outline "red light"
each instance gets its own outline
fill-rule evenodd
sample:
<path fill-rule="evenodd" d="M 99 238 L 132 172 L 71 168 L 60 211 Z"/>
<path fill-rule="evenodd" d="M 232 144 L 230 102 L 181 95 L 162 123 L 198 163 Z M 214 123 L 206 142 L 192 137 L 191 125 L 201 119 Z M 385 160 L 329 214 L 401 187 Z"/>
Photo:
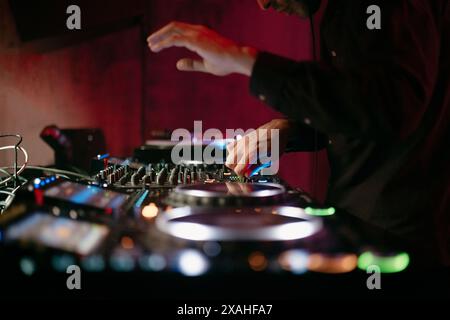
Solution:
<path fill-rule="evenodd" d="M 38 206 L 43 206 L 44 204 L 44 195 L 42 190 L 38 189 L 34 189 L 34 193 L 35 201 Z"/>
<path fill-rule="evenodd" d="M 113 211 L 113 209 L 109 207 L 105 209 L 105 214 L 110 215 L 112 215 Z"/>

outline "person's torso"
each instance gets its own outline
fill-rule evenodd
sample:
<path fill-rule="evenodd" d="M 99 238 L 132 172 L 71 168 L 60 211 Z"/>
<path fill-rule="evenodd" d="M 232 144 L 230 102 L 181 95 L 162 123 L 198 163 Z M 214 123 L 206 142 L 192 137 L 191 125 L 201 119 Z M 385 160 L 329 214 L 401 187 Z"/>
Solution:
<path fill-rule="evenodd" d="M 346 136 L 338 134 L 331 136 L 328 150 L 331 172 L 328 201 L 370 222 L 403 236 L 420 238 L 420 233 L 426 238 L 426 232 L 432 229 L 438 211 L 446 211 L 445 207 L 449 177 L 448 163 L 450 159 L 450 151 L 448 147 L 450 108 L 450 75 L 449 60 L 450 54 L 449 43 L 443 39 L 449 39 L 449 14 L 448 1 L 431 2 L 423 0 L 422 9 L 435 16 L 436 27 L 441 33 L 441 46 L 439 71 L 433 96 L 417 130 L 405 139 L 389 141 Z M 368 52 L 374 44 L 367 40 L 368 30 L 365 22 L 369 16 L 366 11 L 365 1 L 345 1 L 331 0 L 322 22 L 322 61 L 342 70 L 356 68 L 363 65 Z M 400 5 L 400 0 L 390 0 L 388 5 Z M 402 39 L 398 39 L 398 46 L 402 46 Z"/>

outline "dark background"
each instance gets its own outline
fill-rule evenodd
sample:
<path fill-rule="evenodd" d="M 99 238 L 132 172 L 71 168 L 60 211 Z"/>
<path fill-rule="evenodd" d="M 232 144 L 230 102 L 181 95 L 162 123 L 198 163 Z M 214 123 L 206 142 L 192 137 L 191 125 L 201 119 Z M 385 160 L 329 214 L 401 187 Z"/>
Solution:
<path fill-rule="evenodd" d="M 134 149 L 158 130 L 182 128 L 192 129 L 194 120 L 203 120 L 204 130 L 211 128 L 255 128 L 272 119 L 281 116 L 249 95 L 247 78 L 235 75 L 224 78 L 217 78 L 209 75 L 177 72 L 175 62 L 188 53 L 182 49 L 171 49 L 157 55 L 150 53 L 145 40 L 149 33 L 174 20 L 206 25 L 237 41 L 299 60 L 312 59 L 312 45 L 309 23 L 271 11 L 265 12 L 260 11 L 255 0 L 224 1 L 220 0 L 204 0 L 64 1 L 48 0 L 42 1 L 0 0 L 0 131 L 19 133 L 25 137 L 24 145 L 30 154 L 31 163 L 47 165 L 53 161 L 52 152 L 38 137 L 44 125 L 55 124 L 63 128 L 96 127 L 104 130 L 110 154 L 129 157 Z M 310 173 L 311 155 L 291 154 L 285 156 L 281 163 L 281 176 L 294 186 L 310 190 L 312 184 Z M 65 26 L 67 15 L 65 11 L 69 4 L 79 4 L 82 14 L 82 31 L 68 31 Z M 326 185 L 327 167 L 323 153 L 319 181 L 321 199 Z M 0 154 L 1 165 L 9 160 L 8 154 Z"/>

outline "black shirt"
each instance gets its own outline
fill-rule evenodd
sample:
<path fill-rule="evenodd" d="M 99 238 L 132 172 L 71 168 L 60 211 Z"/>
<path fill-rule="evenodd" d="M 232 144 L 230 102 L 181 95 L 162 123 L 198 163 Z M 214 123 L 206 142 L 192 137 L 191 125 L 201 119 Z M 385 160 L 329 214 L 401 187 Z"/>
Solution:
<path fill-rule="evenodd" d="M 328 202 L 380 227 L 415 243 L 440 249 L 441 256 L 450 254 L 449 192 L 450 170 L 449 122 L 450 116 L 450 69 L 449 65 L 450 7 L 448 0 L 330 0 L 323 19 L 321 29 L 322 50 L 320 62 L 297 62 L 263 52 L 259 54 L 250 81 L 252 93 L 288 117 L 301 123 L 298 129 L 299 151 L 310 151 L 314 129 L 321 133 L 320 146 L 327 148 L 331 171 L 327 200 Z M 367 28 L 367 7 L 377 4 L 381 9 L 381 30 Z"/>

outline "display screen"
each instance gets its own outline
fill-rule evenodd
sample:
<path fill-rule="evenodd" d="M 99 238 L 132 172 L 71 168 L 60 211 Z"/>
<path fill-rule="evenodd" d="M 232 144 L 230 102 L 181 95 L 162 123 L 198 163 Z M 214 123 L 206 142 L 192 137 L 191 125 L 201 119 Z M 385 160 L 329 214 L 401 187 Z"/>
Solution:
<path fill-rule="evenodd" d="M 115 210 L 121 207 L 128 200 L 128 195 L 100 188 L 95 186 L 91 186 L 65 181 L 65 182 L 50 188 L 43 193 L 45 197 L 53 198 L 67 201 L 72 203 L 84 205 L 102 209 L 110 208 Z"/>
<path fill-rule="evenodd" d="M 82 255 L 88 255 L 101 244 L 109 232 L 109 228 L 103 225 L 80 221 L 71 220 L 66 218 L 56 217 L 40 212 L 35 212 L 26 218 L 12 225 L 6 230 L 5 237 L 5 241 L 28 241 L 52 248 L 58 249 L 75 253 Z"/>

